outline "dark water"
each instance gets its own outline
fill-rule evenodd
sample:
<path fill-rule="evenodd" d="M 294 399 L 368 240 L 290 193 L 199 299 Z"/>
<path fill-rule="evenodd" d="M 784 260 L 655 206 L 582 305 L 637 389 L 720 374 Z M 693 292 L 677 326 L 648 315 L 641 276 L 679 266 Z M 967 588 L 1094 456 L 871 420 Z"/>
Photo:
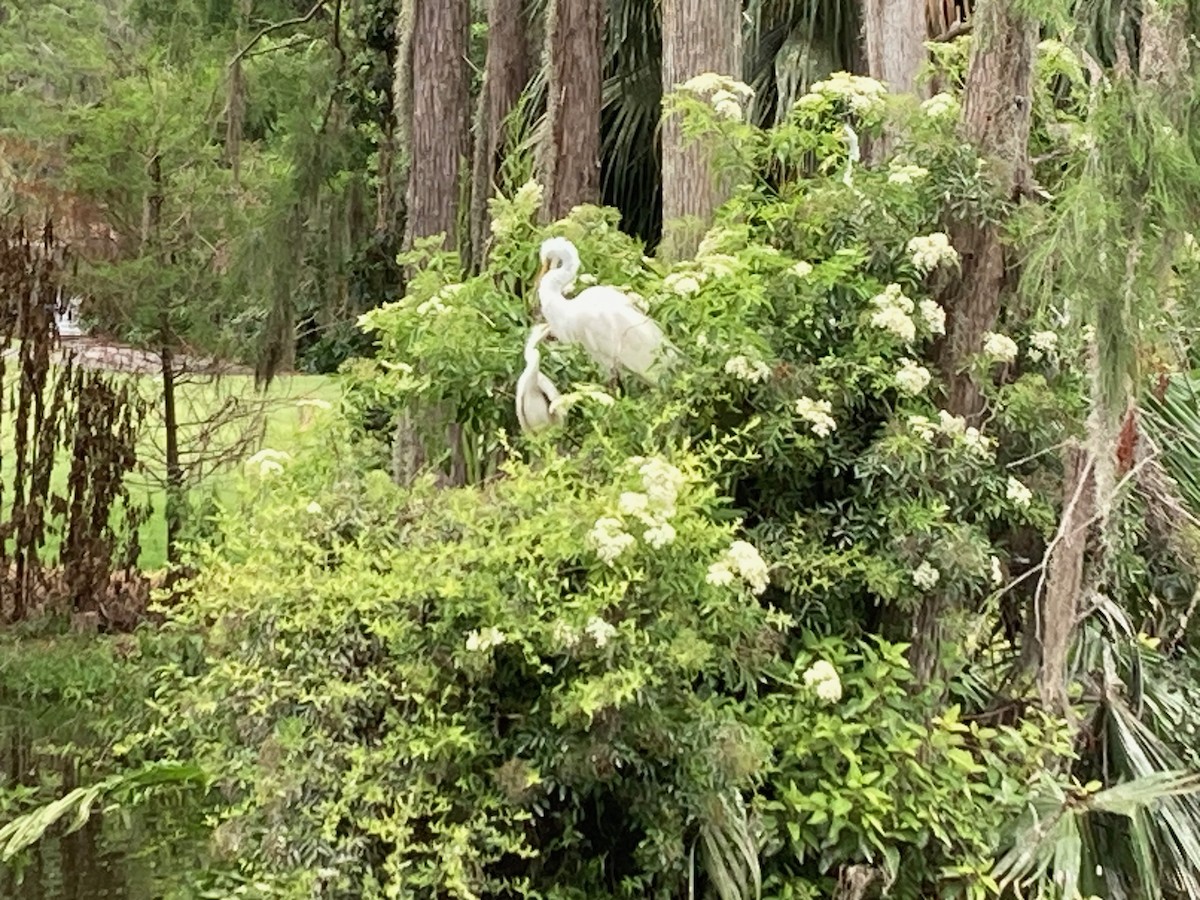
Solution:
<path fill-rule="evenodd" d="M 148 803 L 144 809 L 115 811 L 102 816 L 103 801 L 97 803 L 87 824 L 69 835 L 62 823 L 10 863 L 0 863 L 0 899 L 9 900 L 191 900 L 198 895 L 188 889 L 187 869 L 199 866 L 204 843 L 199 829 L 199 810 L 185 798 Z M 80 728 L 70 709 L 25 710 L 0 706 L 0 767 L 6 789 L 16 785 L 47 785 L 47 799 L 59 797 L 80 784 L 91 784 L 94 780 L 81 772 L 75 759 L 47 748 L 47 741 L 79 740 Z M 0 811 L 0 824 L 8 821 L 11 814 Z"/>

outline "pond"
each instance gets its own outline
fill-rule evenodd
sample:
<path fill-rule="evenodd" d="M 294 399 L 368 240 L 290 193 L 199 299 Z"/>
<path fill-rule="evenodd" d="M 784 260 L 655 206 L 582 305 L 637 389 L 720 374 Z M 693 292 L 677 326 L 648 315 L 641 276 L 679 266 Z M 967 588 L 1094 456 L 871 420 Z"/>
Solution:
<path fill-rule="evenodd" d="M 85 826 L 67 835 L 65 826 L 57 828 L 9 863 L 0 865 L 0 896 L 6 900 L 194 900 L 202 896 L 187 873 L 203 872 L 203 851 L 206 845 L 200 826 L 203 817 L 196 801 L 178 798 L 151 802 L 138 811 L 117 810 L 101 816 L 99 803 Z M 47 800 L 62 795 L 76 786 L 93 782 L 81 774 L 76 757 L 54 749 L 87 735 L 77 710 L 61 704 L 32 709 L 28 701 L 19 707 L 9 698 L 0 700 L 0 766 L 6 790 L 18 785 L 43 786 Z"/>

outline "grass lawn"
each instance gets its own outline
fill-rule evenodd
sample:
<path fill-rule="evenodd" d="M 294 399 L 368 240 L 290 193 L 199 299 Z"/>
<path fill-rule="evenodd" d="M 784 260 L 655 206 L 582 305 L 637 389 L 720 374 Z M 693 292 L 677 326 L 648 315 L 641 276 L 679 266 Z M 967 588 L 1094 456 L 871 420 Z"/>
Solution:
<path fill-rule="evenodd" d="M 293 453 L 303 446 L 313 419 L 326 413 L 313 400 L 336 405 L 340 399 L 340 389 L 332 377 L 299 375 L 278 377 L 264 394 L 255 391 L 252 376 L 228 375 L 214 381 L 206 379 L 185 382 L 177 387 L 178 416 L 180 423 L 180 452 L 186 469 L 198 456 L 221 456 L 256 419 L 265 422 L 265 434 L 261 441 L 257 436 L 242 458 L 264 446 Z M 130 477 L 129 486 L 135 502 L 151 501 L 152 515 L 140 530 L 140 566 L 147 571 L 163 567 L 166 557 L 165 495 L 161 483 L 165 467 L 163 449 L 165 431 L 162 420 L 160 378 L 155 375 L 118 374 L 113 377 L 133 379 L 142 395 L 152 404 L 140 441 L 139 456 L 146 471 Z M 204 465 L 205 475 L 192 489 L 193 494 L 213 492 L 218 498 L 232 496 L 242 471 L 235 459 L 211 471 Z M 7 516 L 11 497 L 11 484 L 14 466 L 12 420 L 7 412 L 0 424 L 0 482 L 4 487 L 4 506 L 0 508 L 0 523 Z M 234 407 L 252 412 L 235 413 L 202 447 L 204 427 L 199 425 L 219 410 Z M 64 458 L 57 462 L 52 480 L 55 493 L 66 491 L 68 461 Z M 55 553 L 57 541 L 52 538 L 46 552 Z"/>

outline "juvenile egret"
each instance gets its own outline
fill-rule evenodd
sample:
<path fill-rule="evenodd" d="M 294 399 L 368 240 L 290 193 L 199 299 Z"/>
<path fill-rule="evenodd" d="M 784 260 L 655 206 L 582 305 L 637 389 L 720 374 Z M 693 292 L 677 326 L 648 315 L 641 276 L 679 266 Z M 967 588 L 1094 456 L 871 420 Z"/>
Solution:
<path fill-rule="evenodd" d="M 523 431 L 532 432 L 540 430 L 548 426 L 562 424 L 563 413 L 551 410 L 551 404 L 559 398 L 559 392 L 552 383 L 540 370 L 540 353 L 537 345 L 550 333 L 550 326 L 540 322 L 532 328 L 526 342 L 524 352 L 526 366 L 518 380 L 516 388 L 516 409 L 519 422 Z"/>
<path fill-rule="evenodd" d="M 656 381 L 655 364 L 667 361 L 673 355 L 659 326 L 635 305 L 629 296 L 610 286 L 592 286 L 570 299 L 563 296 L 578 274 L 580 259 L 575 246 L 566 238 L 554 237 L 543 242 L 540 253 L 542 266 L 538 276 L 538 293 L 543 315 L 555 338 L 565 343 L 578 343 L 615 380 L 623 368 L 649 381 Z"/>

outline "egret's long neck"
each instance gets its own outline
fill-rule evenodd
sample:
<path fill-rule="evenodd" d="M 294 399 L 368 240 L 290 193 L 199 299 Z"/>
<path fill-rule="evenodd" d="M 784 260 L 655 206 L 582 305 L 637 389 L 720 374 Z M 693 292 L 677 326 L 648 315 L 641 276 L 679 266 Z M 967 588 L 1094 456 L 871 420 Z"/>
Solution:
<path fill-rule="evenodd" d="M 538 293 L 543 313 L 549 321 L 555 318 L 567 301 L 563 293 L 574 279 L 575 271 L 567 265 L 548 270 L 538 284 Z"/>
<path fill-rule="evenodd" d="M 524 349 L 524 357 L 527 369 L 535 369 L 539 367 L 540 363 L 540 352 L 538 345 L 541 335 L 532 336 L 528 339 Z"/>

